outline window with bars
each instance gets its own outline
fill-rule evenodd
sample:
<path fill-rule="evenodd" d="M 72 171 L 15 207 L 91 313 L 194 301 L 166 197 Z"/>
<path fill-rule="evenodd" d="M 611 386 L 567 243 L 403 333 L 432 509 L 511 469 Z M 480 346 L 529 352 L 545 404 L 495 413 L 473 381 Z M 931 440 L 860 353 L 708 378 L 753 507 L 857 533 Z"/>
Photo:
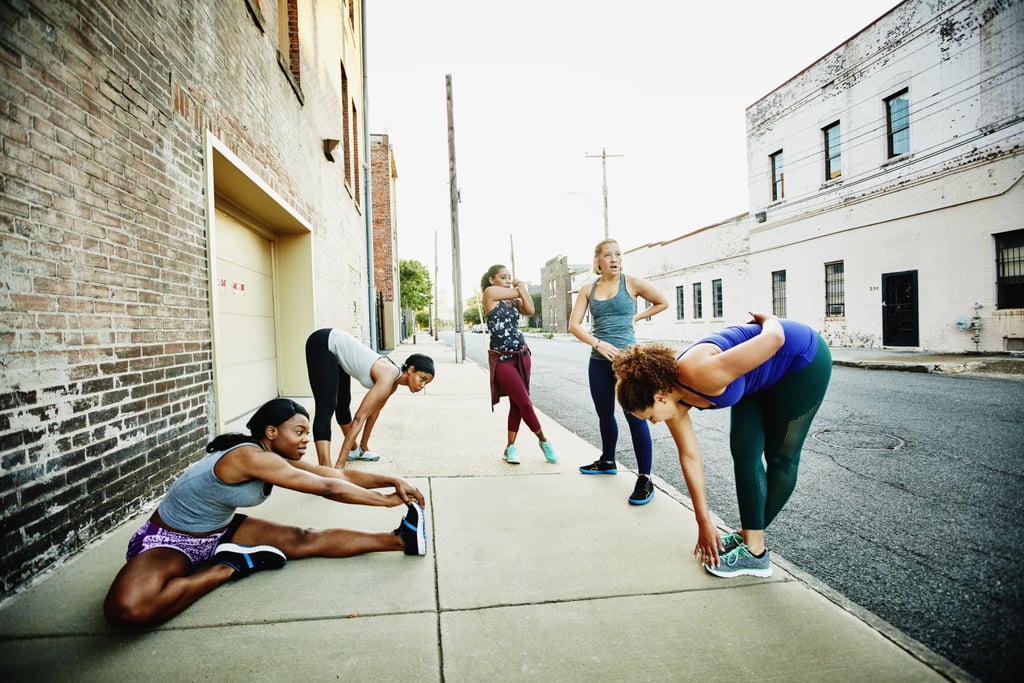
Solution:
<path fill-rule="evenodd" d="M 774 315 L 780 318 L 786 317 L 787 313 L 786 286 L 786 270 L 772 272 L 772 311 Z"/>
<path fill-rule="evenodd" d="M 716 279 L 712 281 L 713 307 L 713 318 L 723 318 L 723 302 L 722 279 Z"/>
<path fill-rule="evenodd" d="M 685 317 L 684 299 L 685 299 L 684 295 L 685 289 L 683 286 L 676 286 L 676 304 L 677 320 L 683 320 Z"/>
<path fill-rule="evenodd" d="M 1017 230 L 995 235 L 997 287 L 997 309 L 1024 308 L 1024 230 Z"/>
<path fill-rule="evenodd" d="M 909 141 L 909 105 L 908 90 L 905 89 L 885 99 L 887 122 L 887 137 L 888 157 L 893 158 L 910 152 Z"/>
<path fill-rule="evenodd" d="M 772 176 L 771 193 L 771 201 L 777 201 L 783 199 L 784 195 L 783 151 L 780 150 L 770 156 L 771 172 Z"/>
<path fill-rule="evenodd" d="M 833 180 L 840 177 L 842 173 L 841 164 L 841 146 L 840 125 L 838 121 L 823 129 L 824 139 L 825 163 L 825 181 Z"/>
<path fill-rule="evenodd" d="M 695 320 L 702 319 L 702 284 L 699 282 L 692 284 L 693 290 L 693 316 Z"/>
<path fill-rule="evenodd" d="M 841 317 L 845 315 L 844 268 L 844 262 L 839 261 L 825 264 L 825 281 L 826 309 L 825 316 L 830 317 Z"/>

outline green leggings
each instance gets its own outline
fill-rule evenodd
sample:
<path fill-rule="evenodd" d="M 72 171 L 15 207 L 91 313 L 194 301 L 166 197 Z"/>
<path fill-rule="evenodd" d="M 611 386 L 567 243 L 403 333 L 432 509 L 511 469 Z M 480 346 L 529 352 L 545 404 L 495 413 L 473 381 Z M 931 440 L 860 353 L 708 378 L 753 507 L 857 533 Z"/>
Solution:
<path fill-rule="evenodd" d="M 823 339 L 819 338 L 817 353 L 811 364 L 794 373 L 785 376 L 774 385 L 743 398 L 731 408 L 730 442 L 742 529 L 763 531 L 773 520 L 786 503 L 795 488 L 801 451 L 813 419 L 826 393 L 832 370 L 831 354 Z"/>

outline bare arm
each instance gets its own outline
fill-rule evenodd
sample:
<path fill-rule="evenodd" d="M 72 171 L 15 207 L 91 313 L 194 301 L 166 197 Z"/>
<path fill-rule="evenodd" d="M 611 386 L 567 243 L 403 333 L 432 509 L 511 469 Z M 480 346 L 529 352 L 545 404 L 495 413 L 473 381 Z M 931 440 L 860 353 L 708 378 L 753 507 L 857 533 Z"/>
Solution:
<path fill-rule="evenodd" d="M 267 483 L 303 493 L 321 496 L 339 502 L 375 506 L 393 507 L 405 503 L 400 493 L 384 493 L 357 485 L 344 476 L 321 476 L 322 466 L 305 464 L 301 466 L 291 463 L 275 453 L 252 446 L 238 448 L 225 455 L 217 465 L 218 476 L 228 483 L 238 483 L 249 480 L 258 479 Z"/>
<path fill-rule="evenodd" d="M 639 321 L 645 319 L 650 318 L 668 308 L 668 303 L 660 291 L 647 281 L 641 278 L 627 276 L 627 284 L 631 284 L 636 295 L 642 297 L 652 305 L 636 314 L 633 319 L 634 324 Z"/>
<path fill-rule="evenodd" d="M 377 474 L 369 471 L 341 469 L 316 465 L 300 460 L 298 461 L 288 461 L 293 467 L 321 477 L 338 478 L 346 480 L 364 489 L 373 489 L 394 487 L 395 491 L 404 502 L 418 501 L 421 505 L 425 505 L 425 499 L 421 491 L 401 478 Z"/>
<path fill-rule="evenodd" d="M 371 376 L 374 380 L 374 385 L 364 396 L 358 407 L 346 433 L 335 467 L 343 469 L 347 461 L 348 454 L 355 445 L 368 421 L 375 422 L 380 411 L 397 387 L 395 383 L 397 368 L 386 362 L 382 363 L 378 361 L 371 370 Z"/>
<path fill-rule="evenodd" d="M 762 329 L 758 335 L 725 351 L 719 351 L 713 344 L 699 344 L 693 347 L 682 357 L 683 365 L 681 369 L 687 384 L 709 395 L 717 395 L 731 382 L 762 364 L 774 355 L 785 343 L 785 335 L 782 325 L 775 316 L 760 314 L 752 314 L 756 323 L 761 325 Z"/>
<path fill-rule="evenodd" d="M 665 422 L 677 447 L 681 468 L 693 506 L 698 529 L 698 540 L 693 553 L 700 561 L 718 565 L 718 549 L 721 543 L 719 532 L 713 521 L 708 507 L 702 455 L 693 426 L 689 411 L 681 411 L 678 416 Z"/>
<path fill-rule="evenodd" d="M 568 329 L 576 338 L 592 347 L 594 347 L 599 341 L 595 336 L 585 329 L 582 323 L 587 308 L 589 304 L 589 297 L 593 288 L 593 283 L 582 284 L 570 313 Z"/>

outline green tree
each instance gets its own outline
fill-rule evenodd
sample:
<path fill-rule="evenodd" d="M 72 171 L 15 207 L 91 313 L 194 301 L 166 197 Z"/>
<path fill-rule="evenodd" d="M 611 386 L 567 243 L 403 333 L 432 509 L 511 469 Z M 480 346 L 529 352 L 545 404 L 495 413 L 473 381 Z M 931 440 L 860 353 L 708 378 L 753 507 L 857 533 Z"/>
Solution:
<path fill-rule="evenodd" d="M 482 308 L 481 298 L 481 294 L 474 294 L 466 300 L 463 312 L 463 317 L 464 323 L 471 326 L 482 322 L 480 316 L 480 312 Z"/>
<path fill-rule="evenodd" d="M 425 265 L 415 260 L 401 259 L 399 265 L 400 289 L 400 305 L 403 310 L 410 310 L 417 311 L 428 310 L 433 300 L 432 293 L 432 284 L 429 272 Z"/>
<path fill-rule="evenodd" d="M 416 312 L 415 316 L 417 325 L 419 329 L 430 329 L 431 325 L 430 316 L 430 312 L 425 310 Z"/>

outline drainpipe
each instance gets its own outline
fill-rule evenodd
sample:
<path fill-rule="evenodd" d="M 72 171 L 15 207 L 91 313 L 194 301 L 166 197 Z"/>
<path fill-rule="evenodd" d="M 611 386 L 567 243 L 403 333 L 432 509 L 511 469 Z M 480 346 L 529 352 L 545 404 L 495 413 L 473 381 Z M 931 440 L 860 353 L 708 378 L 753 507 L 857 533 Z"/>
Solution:
<path fill-rule="evenodd" d="M 368 301 L 370 340 L 370 348 L 380 351 L 377 336 L 377 318 L 375 288 L 371 191 L 370 139 L 368 114 L 369 110 L 367 75 L 366 46 L 366 4 L 365 0 L 361 4 L 361 44 L 363 108 L 364 133 L 363 137 L 364 195 L 364 209 L 367 249 Z"/>

